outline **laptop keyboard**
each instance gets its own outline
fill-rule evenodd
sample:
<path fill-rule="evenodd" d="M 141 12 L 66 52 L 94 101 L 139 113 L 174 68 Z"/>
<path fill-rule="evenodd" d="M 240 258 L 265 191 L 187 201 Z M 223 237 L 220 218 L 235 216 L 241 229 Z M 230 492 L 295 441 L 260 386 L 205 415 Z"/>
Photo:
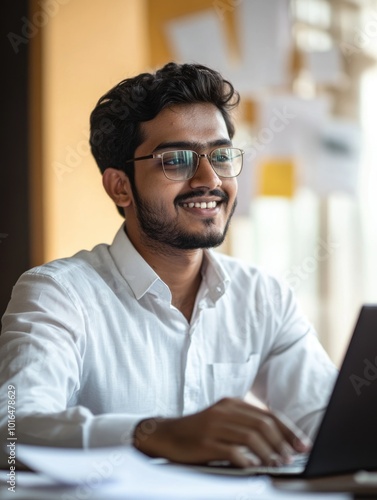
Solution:
<path fill-rule="evenodd" d="M 308 454 L 297 454 L 292 458 L 292 462 L 288 464 L 284 464 L 277 466 L 273 466 L 257 465 L 244 468 L 241 468 L 230 465 L 229 462 L 219 461 L 211 462 L 206 466 L 198 467 L 209 472 L 228 475 L 237 475 L 241 476 L 266 474 L 271 475 L 290 475 L 299 474 L 304 471 L 308 458 Z"/>

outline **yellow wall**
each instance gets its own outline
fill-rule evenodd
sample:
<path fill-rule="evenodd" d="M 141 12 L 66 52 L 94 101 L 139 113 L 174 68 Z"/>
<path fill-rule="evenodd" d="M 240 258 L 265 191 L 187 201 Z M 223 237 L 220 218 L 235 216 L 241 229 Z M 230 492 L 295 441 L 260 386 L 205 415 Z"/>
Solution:
<path fill-rule="evenodd" d="M 144 0 L 67 0 L 59 6 L 59 11 L 49 19 L 43 29 L 43 45 L 42 74 L 43 96 L 42 101 L 43 135 L 42 157 L 44 180 L 44 208 L 45 234 L 44 261 L 64 256 L 68 256 L 82 248 L 91 248 L 99 242 L 111 242 L 114 235 L 122 220 L 111 201 L 104 192 L 99 171 L 89 150 L 88 139 L 90 113 L 99 97 L 121 80 L 145 70 L 148 60 L 148 49 L 146 4 Z"/>

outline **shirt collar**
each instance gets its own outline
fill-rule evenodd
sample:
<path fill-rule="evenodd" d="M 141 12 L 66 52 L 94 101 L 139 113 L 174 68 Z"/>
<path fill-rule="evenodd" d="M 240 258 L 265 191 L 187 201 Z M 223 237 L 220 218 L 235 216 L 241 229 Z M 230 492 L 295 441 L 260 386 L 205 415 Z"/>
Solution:
<path fill-rule="evenodd" d="M 132 290 L 137 300 L 138 300 L 156 284 L 161 291 L 161 284 L 165 285 L 160 278 L 137 251 L 126 234 L 124 224 L 122 224 L 115 237 L 112 244 L 109 249 L 111 255 L 118 270 L 122 276 L 127 282 Z"/>
<path fill-rule="evenodd" d="M 126 281 L 132 290 L 137 300 L 144 296 L 149 291 L 154 292 L 160 296 L 165 296 L 167 299 L 171 299 L 171 294 L 169 289 L 166 285 L 137 251 L 127 236 L 123 223 L 115 237 L 109 249 L 110 253 L 119 272 Z M 205 250 L 202 271 L 202 278 L 203 298 L 208 306 L 212 306 L 224 293 L 230 281 L 230 277 L 226 272 L 221 264 L 221 255 L 211 250 Z"/>
<path fill-rule="evenodd" d="M 203 280 L 202 285 L 204 285 L 207 290 L 203 297 L 208 306 L 213 306 L 216 302 L 225 292 L 230 282 L 230 278 L 221 263 L 222 255 L 212 250 L 205 250 L 202 271 L 202 276 Z"/>

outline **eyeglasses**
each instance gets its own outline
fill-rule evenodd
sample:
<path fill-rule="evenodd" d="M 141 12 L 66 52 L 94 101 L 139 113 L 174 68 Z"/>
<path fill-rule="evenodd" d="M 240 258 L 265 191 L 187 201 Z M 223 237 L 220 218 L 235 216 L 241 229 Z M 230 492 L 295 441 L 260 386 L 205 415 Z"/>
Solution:
<path fill-rule="evenodd" d="M 216 174 L 222 178 L 230 178 L 238 176 L 242 169 L 244 151 L 239 148 L 217 148 L 207 154 L 199 154 L 191 150 L 185 150 L 169 151 L 158 154 L 152 154 L 127 160 L 125 163 L 130 163 L 136 161 L 151 159 L 160 159 L 162 168 L 165 176 L 170 180 L 177 181 L 181 181 L 191 179 L 195 174 L 199 166 L 200 158 L 207 158 Z"/>

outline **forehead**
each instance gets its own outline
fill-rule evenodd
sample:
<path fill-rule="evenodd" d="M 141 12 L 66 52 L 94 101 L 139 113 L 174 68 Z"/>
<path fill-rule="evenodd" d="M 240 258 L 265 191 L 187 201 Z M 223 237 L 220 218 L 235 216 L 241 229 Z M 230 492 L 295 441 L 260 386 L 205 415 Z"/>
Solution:
<path fill-rule="evenodd" d="M 220 140 L 229 141 L 229 136 L 224 119 L 219 109 L 214 105 L 207 103 L 198 103 L 194 104 L 175 105 L 165 108 L 153 119 L 149 121 L 141 123 L 140 129 L 143 138 L 143 142 L 137 149 L 137 151 L 146 150 L 153 151 L 161 144 L 169 142 L 189 142 L 203 144 Z"/>

